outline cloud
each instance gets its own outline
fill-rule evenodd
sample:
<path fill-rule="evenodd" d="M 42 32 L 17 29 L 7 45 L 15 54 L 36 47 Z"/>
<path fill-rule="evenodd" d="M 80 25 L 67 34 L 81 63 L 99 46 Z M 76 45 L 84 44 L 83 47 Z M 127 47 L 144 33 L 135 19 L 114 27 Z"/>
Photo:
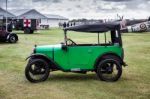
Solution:
<path fill-rule="evenodd" d="M 32 0 L 32 2 L 41 2 L 39 3 L 44 2 L 50 2 L 55 3 L 59 3 L 63 0 Z"/>
<path fill-rule="evenodd" d="M 104 0 L 102 1 L 114 2 L 128 2 L 133 0 Z"/>
<path fill-rule="evenodd" d="M 58 14 L 72 19 L 73 18 L 96 18 L 94 19 L 103 18 L 115 18 L 117 14 L 123 15 L 127 18 L 147 18 L 150 14 L 150 8 L 149 3 L 150 5 L 150 0 L 23 0 L 25 1 L 19 0 L 8 0 L 8 9 L 30 9 L 36 9 L 41 12 L 43 13 Z M 0 0 L 0 6 L 4 8 L 5 6 L 5 0 Z"/>

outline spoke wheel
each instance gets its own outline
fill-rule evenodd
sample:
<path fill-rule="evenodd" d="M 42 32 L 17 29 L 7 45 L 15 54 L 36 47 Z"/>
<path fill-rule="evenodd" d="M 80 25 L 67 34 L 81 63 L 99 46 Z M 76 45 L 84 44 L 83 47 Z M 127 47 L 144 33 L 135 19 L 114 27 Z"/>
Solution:
<path fill-rule="evenodd" d="M 32 59 L 34 60 L 30 60 L 27 65 L 25 71 L 25 75 L 27 79 L 31 82 L 39 82 L 44 81 L 48 78 L 49 74 L 49 67 L 46 61 L 45 61 L 41 59 Z"/>
<path fill-rule="evenodd" d="M 97 68 L 97 74 L 100 79 L 104 81 L 112 82 L 113 81 L 117 81 L 120 77 L 122 73 L 122 68 L 119 62 L 115 60 L 111 59 L 106 59 L 102 61 L 101 61 Z"/>

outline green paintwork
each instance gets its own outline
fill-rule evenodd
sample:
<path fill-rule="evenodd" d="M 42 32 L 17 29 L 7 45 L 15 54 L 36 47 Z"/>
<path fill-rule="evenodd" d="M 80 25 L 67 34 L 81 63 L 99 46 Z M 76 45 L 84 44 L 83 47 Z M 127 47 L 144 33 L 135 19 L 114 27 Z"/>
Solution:
<path fill-rule="evenodd" d="M 67 49 L 68 49 L 67 51 L 63 50 L 62 49 L 62 45 L 60 44 L 56 45 L 52 45 L 38 46 L 36 48 L 36 53 L 43 54 L 52 59 L 64 70 L 66 71 L 69 70 L 75 71 L 82 70 L 94 70 L 94 64 L 97 58 L 105 53 L 111 52 L 115 54 L 116 54 L 121 57 L 122 51 L 122 47 L 118 46 L 119 45 L 105 46 L 74 46 L 68 46 Z"/>

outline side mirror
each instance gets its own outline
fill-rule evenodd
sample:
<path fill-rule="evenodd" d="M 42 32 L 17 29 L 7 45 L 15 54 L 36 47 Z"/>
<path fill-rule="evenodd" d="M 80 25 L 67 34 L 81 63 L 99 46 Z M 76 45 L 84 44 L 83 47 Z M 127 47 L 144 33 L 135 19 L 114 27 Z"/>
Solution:
<path fill-rule="evenodd" d="M 62 50 L 67 51 L 68 50 L 67 46 L 63 44 L 62 46 Z"/>

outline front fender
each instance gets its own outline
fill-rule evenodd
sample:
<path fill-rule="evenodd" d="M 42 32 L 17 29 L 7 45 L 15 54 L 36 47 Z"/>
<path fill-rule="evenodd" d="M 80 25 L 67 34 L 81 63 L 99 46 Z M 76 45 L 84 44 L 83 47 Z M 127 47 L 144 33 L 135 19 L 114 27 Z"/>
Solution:
<path fill-rule="evenodd" d="M 26 58 L 26 60 L 31 59 L 42 59 L 46 61 L 49 65 L 51 69 L 61 69 L 59 65 L 55 62 L 54 61 L 54 60 L 50 58 L 45 55 L 41 54 L 32 54 Z"/>
<path fill-rule="evenodd" d="M 51 60 L 45 55 L 41 54 L 32 54 L 25 59 L 26 60 L 28 60 L 29 58 L 33 58 L 36 57 L 34 58 L 39 57 L 43 57 L 49 59 L 47 60 Z"/>

